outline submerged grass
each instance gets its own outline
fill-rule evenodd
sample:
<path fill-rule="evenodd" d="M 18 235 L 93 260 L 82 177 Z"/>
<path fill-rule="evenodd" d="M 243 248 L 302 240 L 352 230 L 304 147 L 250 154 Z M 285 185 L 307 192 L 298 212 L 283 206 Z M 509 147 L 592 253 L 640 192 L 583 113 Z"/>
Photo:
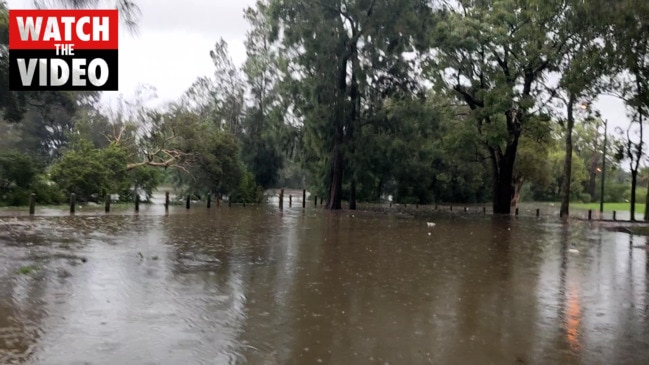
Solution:
<path fill-rule="evenodd" d="M 38 269 L 34 266 L 28 265 L 24 266 L 22 266 L 18 269 L 16 270 L 16 274 L 21 275 L 28 275 L 36 271 Z"/>

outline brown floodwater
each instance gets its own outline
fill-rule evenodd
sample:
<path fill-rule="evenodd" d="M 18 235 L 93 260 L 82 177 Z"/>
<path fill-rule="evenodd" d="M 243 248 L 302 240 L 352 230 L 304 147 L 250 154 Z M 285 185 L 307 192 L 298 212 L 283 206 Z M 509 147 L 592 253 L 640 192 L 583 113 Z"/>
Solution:
<path fill-rule="evenodd" d="M 286 208 L 281 212 L 273 206 L 192 208 L 173 207 L 167 216 L 161 206 L 144 206 L 138 215 L 131 212 L 111 213 L 46 214 L 41 216 L 0 217 L 0 364 L 332 364 L 649 364 L 649 263 L 643 237 L 607 231 L 583 221 L 566 226 L 552 218 L 545 219 L 442 214 L 432 219 L 437 225 L 428 228 L 427 220 L 377 213 L 326 212 L 319 209 Z"/>

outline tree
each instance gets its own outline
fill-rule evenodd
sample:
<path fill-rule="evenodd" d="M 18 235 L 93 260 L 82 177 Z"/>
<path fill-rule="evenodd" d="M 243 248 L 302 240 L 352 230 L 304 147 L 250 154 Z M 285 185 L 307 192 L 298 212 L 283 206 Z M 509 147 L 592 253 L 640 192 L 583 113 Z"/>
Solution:
<path fill-rule="evenodd" d="M 599 36 L 597 18 L 590 15 L 588 7 L 580 0 L 570 2 L 569 10 L 565 15 L 567 19 L 562 30 L 568 37 L 566 51 L 558 65 L 558 72 L 560 79 L 557 87 L 550 90 L 551 94 L 562 103 L 566 113 L 565 119 L 560 117 L 561 126 L 565 128 L 565 141 L 564 182 L 561 199 L 560 216 L 569 216 L 573 146 L 573 130 L 575 123 L 575 111 L 586 110 L 590 113 L 591 103 L 582 99 L 594 99 L 600 88 L 600 79 L 607 72 L 601 44 L 596 38 Z M 590 191 L 592 197 L 594 192 Z"/>
<path fill-rule="evenodd" d="M 215 67 L 213 77 L 199 77 L 185 93 L 181 100 L 181 106 L 200 115 L 203 119 L 208 120 L 220 129 L 226 130 L 238 137 L 242 135 L 242 121 L 244 105 L 245 84 L 238 69 L 229 56 L 227 43 L 221 38 L 209 54 Z"/>
<path fill-rule="evenodd" d="M 556 66 L 561 59 L 567 45 L 566 36 L 559 31 L 567 1 L 556 0 L 537 2 L 507 0 L 503 1 L 460 1 L 455 5 L 446 5 L 436 15 L 436 24 L 431 39 L 432 54 L 427 66 L 427 74 L 440 90 L 445 90 L 464 102 L 471 109 L 471 117 L 467 121 L 472 124 L 476 134 L 480 136 L 491 160 L 493 180 L 493 208 L 495 214 L 509 214 L 514 191 L 513 174 L 519 140 L 543 92 L 543 78 L 546 72 Z"/>
<path fill-rule="evenodd" d="M 252 172 L 257 183 L 265 188 L 269 188 L 278 182 L 280 169 L 284 166 L 283 142 L 286 132 L 282 109 L 283 103 L 279 95 L 280 61 L 277 48 L 270 40 L 272 28 L 268 18 L 268 3 L 264 1 L 258 1 L 255 8 L 247 8 L 244 14 L 252 29 L 248 32 L 245 42 L 247 57 L 243 69 L 250 92 L 250 105 L 246 108 L 243 123 L 242 147 L 243 161 Z"/>
<path fill-rule="evenodd" d="M 82 140 L 74 149 L 65 153 L 53 165 L 51 169 L 51 178 L 67 195 L 74 193 L 80 201 L 98 201 L 107 194 L 123 192 L 129 188 L 126 165 L 127 165 L 127 153 L 118 146 L 112 145 L 104 149 L 95 149 L 90 142 Z"/>
<path fill-rule="evenodd" d="M 630 220 L 635 222 L 636 191 L 640 164 L 644 156 L 643 120 L 642 115 L 636 114 L 632 116 L 632 122 L 625 131 L 618 127 L 617 129 L 618 135 L 618 139 L 613 141 L 616 151 L 615 157 L 617 161 L 627 160 L 629 164 L 629 168 L 631 175 L 630 213 Z M 634 124 L 638 124 L 638 128 L 634 130 Z M 634 133 L 636 135 L 632 137 L 632 129 Z"/>
<path fill-rule="evenodd" d="M 553 137 L 551 126 L 548 122 L 548 116 L 540 117 L 536 116 L 530 119 L 526 134 L 522 135 L 519 144 L 514 170 L 514 195 L 511 206 L 515 208 L 518 204 L 524 184 L 529 182 L 539 186 L 547 186 L 551 177 L 548 173 L 552 168 L 550 157 L 552 153 L 556 152 L 556 141 Z"/>
<path fill-rule="evenodd" d="M 622 98 L 631 109 L 644 120 L 649 114 L 649 55 L 649 40 L 646 35 L 649 31 L 649 6 L 648 2 L 629 0 L 615 0 L 611 1 L 596 0 L 588 2 L 589 8 L 598 18 L 598 23 L 601 24 L 600 33 L 605 46 L 605 54 L 612 72 L 611 85 L 616 94 Z M 649 197 L 647 197 L 644 220 L 649 221 Z"/>
<path fill-rule="evenodd" d="M 319 166 L 317 176 L 322 181 L 326 191 L 328 209 L 341 209 L 344 181 L 349 180 L 350 192 L 349 197 L 351 210 L 355 208 L 356 173 L 358 169 L 350 158 L 354 153 L 357 137 L 356 132 L 361 122 L 363 109 L 373 107 L 362 103 L 367 91 L 368 79 L 373 79 L 389 85 L 396 85 L 393 81 L 407 71 L 401 57 L 404 52 L 413 50 L 413 42 L 423 34 L 420 22 L 430 10 L 425 1 L 411 0 L 400 0 L 394 3 L 359 0 L 343 0 L 331 2 L 307 2 L 300 0 L 272 1 L 270 6 L 274 27 L 274 36 L 282 41 L 289 63 L 286 80 L 294 102 L 294 113 L 304 121 L 304 145 L 315 165 Z"/>

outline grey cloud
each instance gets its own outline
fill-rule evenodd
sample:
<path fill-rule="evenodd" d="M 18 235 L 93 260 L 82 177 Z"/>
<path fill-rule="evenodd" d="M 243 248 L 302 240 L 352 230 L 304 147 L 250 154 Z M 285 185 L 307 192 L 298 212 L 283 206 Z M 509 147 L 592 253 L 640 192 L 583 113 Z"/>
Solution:
<path fill-rule="evenodd" d="M 249 26 L 243 17 L 243 8 L 254 5 L 255 0 L 230 1 L 190 0 L 179 1 L 162 0 L 140 0 L 136 2 L 141 10 L 140 27 L 143 31 L 166 31 L 171 32 L 176 30 L 201 34 L 205 36 L 213 37 L 215 41 L 221 36 L 225 39 L 238 38 L 245 34 Z"/>

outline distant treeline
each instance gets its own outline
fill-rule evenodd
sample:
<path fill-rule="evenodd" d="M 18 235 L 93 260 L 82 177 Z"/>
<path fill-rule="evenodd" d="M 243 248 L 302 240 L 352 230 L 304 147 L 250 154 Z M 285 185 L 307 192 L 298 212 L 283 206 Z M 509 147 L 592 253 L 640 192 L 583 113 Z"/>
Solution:
<path fill-rule="evenodd" d="M 357 201 L 378 201 L 390 195 L 396 202 L 425 204 L 435 202 L 480 203 L 492 200 L 495 213 L 507 213 L 522 199 L 562 201 L 565 214 L 570 200 L 590 201 L 599 199 L 602 174 L 606 174 L 605 201 L 645 199 L 646 189 L 636 191 L 636 183 L 649 184 L 649 177 L 642 164 L 645 153 L 640 131 L 649 107 L 649 39 L 649 3 L 630 0 L 464 1 L 382 0 L 339 0 L 335 1 L 263 0 L 243 12 L 250 26 L 246 37 L 247 61 L 240 67 L 232 63 L 226 42 L 218 40 L 210 54 L 215 67 L 213 76 L 199 78 L 178 101 L 156 108 L 146 107 L 155 91 L 144 88 L 134 97 L 109 110 L 100 106 L 97 93 L 40 92 L 26 93 L 7 92 L 8 71 L 5 56 L 0 70 L 2 119 L 0 123 L 0 203 L 24 205 L 30 192 L 36 192 L 41 203 L 56 203 L 72 191 L 81 199 L 99 199 L 112 192 L 130 200 L 137 189 L 150 194 L 159 183 L 171 183 L 183 194 L 225 194 L 239 201 L 259 201 L 265 188 L 306 188 L 325 199 L 327 209 L 340 209 L 345 200 L 353 210 Z M 631 122 L 627 130 L 605 130 L 606 123 L 591 104 L 601 94 L 615 94 L 625 102 Z M 7 21 L 0 24 L 5 54 L 7 46 Z M 6 20 L 6 2 L 1 12 Z"/>

